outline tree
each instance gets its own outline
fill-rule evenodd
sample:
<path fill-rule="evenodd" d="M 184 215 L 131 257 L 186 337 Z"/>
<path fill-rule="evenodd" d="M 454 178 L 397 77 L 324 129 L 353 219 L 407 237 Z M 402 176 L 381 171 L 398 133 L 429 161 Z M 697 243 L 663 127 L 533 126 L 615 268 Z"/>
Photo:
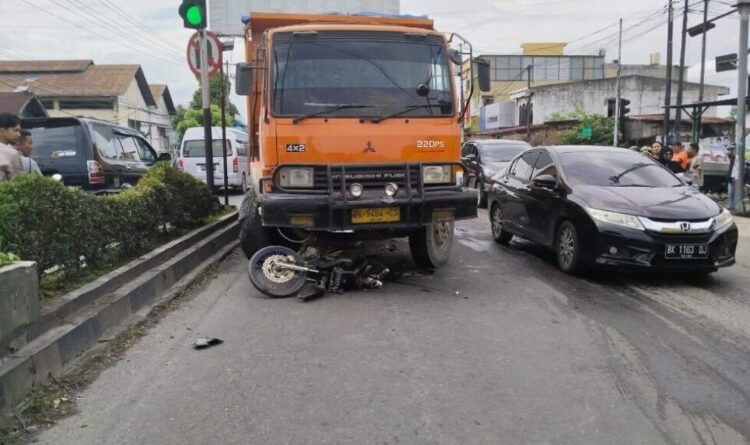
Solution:
<path fill-rule="evenodd" d="M 562 113 L 555 113 L 547 118 L 546 121 L 564 121 L 573 120 L 577 121 L 577 125 L 561 133 L 561 140 L 563 144 L 574 145 L 590 145 L 611 146 L 613 138 L 614 118 L 607 117 L 603 115 L 591 113 L 586 113 L 581 107 L 577 107 L 571 112 L 566 114 Z M 584 129 L 591 128 L 591 137 L 586 136 Z M 622 136 L 620 132 L 617 139 L 622 141 Z"/>
<path fill-rule="evenodd" d="M 176 111 L 176 115 L 173 119 L 172 123 L 177 132 L 177 138 L 181 141 L 186 129 L 203 125 L 202 112 L 202 89 L 200 87 L 194 92 L 192 100 L 188 107 L 181 105 L 177 106 Z M 221 126 L 220 112 L 221 88 L 222 80 L 222 76 L 215 76 L 210 79 L 209 87 L 210 86 L 212 126 Z M 227 99 L 226 116 L 226 121 L 229 127 L 239 112 L 238 108 Z M 226 73 L 223 77 L 225 90 L 228 98 L 232 85 Z"/>
<path fill-rule="evenodd" d="M 203 113 L 202 109 L 190 108 L 186 109 L 183 107 L 184 112 L 180 121 L 176 123 L 175 127 L 179 138 L 181 141 L 186 129 L 194 127 L 201 127 L 204 125 L 203 118 Z M 212 126 L 221 126 L 221 111 L 219 105 L 211 105 Z"/>
<path fill-rule="evenodd" d="M 738 109 L 736 105 L 732 107 L 730 113 L 730 118 L 735 121 L 737 121 L 738 117 Z"/>

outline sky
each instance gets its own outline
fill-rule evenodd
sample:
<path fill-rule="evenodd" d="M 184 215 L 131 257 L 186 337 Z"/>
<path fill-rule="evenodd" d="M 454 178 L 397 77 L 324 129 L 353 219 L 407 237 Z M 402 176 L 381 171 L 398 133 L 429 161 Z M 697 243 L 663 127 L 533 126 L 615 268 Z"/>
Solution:
<path fill-rule="evenodd" d="M 176 104 L 188 104 L 198 82 L 188 69 L 185 57 L 185 48 L 192 31 L 183 28 L 177 12 L 180 0 L 0 0 L 0 60 L 92 59 L 97 64 L 117 63 L 141 64 L 149 83 L 167 83 Z M 435 20 L 437 30 L 448 33 L 455 32 L 470 40 L 478 54 L 520 54 L 522 42 L 568 42 L 566 54 L 597 54 L 601 48 L 606 51 L 607 61 L 617 58 L 618 21 L 622 17 L 624 26 L 622 60 L 626 64 L 647 64 L 651 53 L 660 52 L 662 64 L 666 62 L 667 30 L 666 0 L 409 0 L 401 0 L 401 13 L 429 16 Z M 737 13 L 717 21 L 717 27 L 708 33 L 706 83 L 731 87 L 731 98 L 736 96 L 737 72 L 714 73 L 715 56 L 738 52 L 739 19 Z M 689 80 L 698 82 L 702 39 L 688 37 L 686 49 L 686 65 L 690 66 Z M 675 64 L 679 63 L 680 37 L 684 0 L 675 0 Z M 702 0 L 689 0 L 688 28 L 702 21 Z M 713 17 L 730 9 L 733 0 L 710 0 L 709 16 Z M 235 51 L 224 54 L 229 63 L 243 62 L 243 45 L 238 38 Z M 236 96 L 232 100 L 244 111 L 243 101 Z M 719 111 L 720 116 L 728 114 L 729 109 Z"/>

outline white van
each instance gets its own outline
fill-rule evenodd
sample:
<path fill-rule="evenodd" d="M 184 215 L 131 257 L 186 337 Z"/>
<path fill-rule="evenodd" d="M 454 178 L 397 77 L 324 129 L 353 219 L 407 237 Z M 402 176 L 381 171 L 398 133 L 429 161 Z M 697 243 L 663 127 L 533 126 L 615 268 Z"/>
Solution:
<path fill-rule="evenodd" d="M 227 158 L 228 186 L 246 192 L 249 178 L 247 169 L 248 141 L 247 134 L 232 128 L 226 128 L 227 148 Z M 178 168 L 206 183 L 206 173 L 204 127 L 193 127 L 186 130 L 180 147 L 179 158 L 177 162 Z M 221 127 L 212 127 L 214 182 L 215 187 L 222 187 L 224 182 L 224 173 L 222 152 L 223 148 Z"/>

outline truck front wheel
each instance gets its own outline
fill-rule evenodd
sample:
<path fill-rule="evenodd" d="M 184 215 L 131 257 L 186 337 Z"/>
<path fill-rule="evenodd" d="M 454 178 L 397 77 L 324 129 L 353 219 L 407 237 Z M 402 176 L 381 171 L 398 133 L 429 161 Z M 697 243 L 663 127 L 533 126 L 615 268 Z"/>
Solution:
<path fill-rule="evenodd" d="M 431 224 L 409 234 L 409 240 L 410 248 L 413 259 L 418 267 L 425 268 L 435 268 L 443 265 L 447 262 L 450 255 L 454 236 L 454 221 L 446 221 Z"/>
<path fill-rule="evenodd" d="M 254 190 L 250 188 L 245 197 L 240 209 L 240 221 L 239 236 L 241 247 L 245 256 L 250 260 L 257 251 L 266 246 L 272 245 L 277 243 L 276 229 L 263 227 L 259 212 L 260 202 Z"/>

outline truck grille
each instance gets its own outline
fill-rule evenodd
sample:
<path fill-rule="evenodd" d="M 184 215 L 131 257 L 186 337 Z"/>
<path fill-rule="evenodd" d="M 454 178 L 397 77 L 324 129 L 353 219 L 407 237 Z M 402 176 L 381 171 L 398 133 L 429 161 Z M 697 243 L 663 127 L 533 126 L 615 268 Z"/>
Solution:
<path fill-rule="evenodd" d="M 339 166 L 331 167 L 331 184 L 334 192 L 340 191 L 342 186 L 347 187 L 354 183 L 359 183 L 367 190 L 377 189 L 382 190 L 387 183 L 395 183 L 401 189 L 406 189 L 408 182 L 414 190 L 419 189 L 419 182 L 420 170 L 418 165 L 400 166 Z M 329 185 L 327 167 L 317 167 L 315 172 L 314 190 L 319 191 L 328 191 Z"/>

